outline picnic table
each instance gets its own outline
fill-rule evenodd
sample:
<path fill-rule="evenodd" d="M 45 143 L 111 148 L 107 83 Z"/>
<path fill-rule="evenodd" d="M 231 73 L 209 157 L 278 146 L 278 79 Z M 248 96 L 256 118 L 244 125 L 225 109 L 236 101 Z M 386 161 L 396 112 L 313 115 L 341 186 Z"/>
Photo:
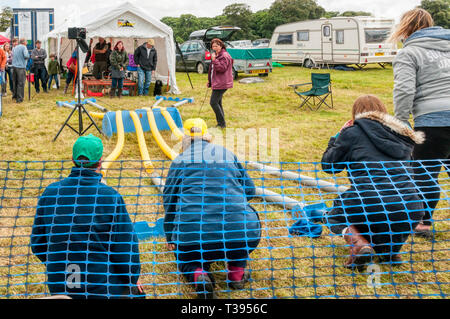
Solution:
<path fill-rule="evenodd" d="M 99 79 L 101 80 L 93 79 L 83 79 L 82 82 L 85 89 L 85 92 L 87 92 L 93 87 L 110 88 L 112 83 L 112 79 Z M 137 94 L 137 83 L 128 79 L 124 79 L 123 87 L 128 89 L 130 93 L 130 96 L 136 96 Z"/>

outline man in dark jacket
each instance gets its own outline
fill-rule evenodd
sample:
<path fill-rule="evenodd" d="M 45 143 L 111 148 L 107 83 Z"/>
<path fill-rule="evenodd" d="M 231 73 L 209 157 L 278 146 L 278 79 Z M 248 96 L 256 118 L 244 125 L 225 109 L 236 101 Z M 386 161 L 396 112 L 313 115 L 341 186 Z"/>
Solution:
<path fill-rule="evenodd" d="M 333 233 L 344 236 L 351 249 L 351 256 L 344 265 L 349 268 L 360 268 L 365 263 L 369 262 L 373 253 L 378 254 L 383 261 L 401 262 L 399 253 L 403 244 L 424 216 L 423 205 L 413 181 L 413 173 L 409 163 L 414 145 L 423 142 L 423 136 L 386 113 L 372 111 L 357 115 L 351 126 L 343 129 L 339 136 L 331 138 L 322 159 L 322 167 L 325 172 L 332 174 L 337 174 L 346 168 L 352 187 L 335 199 L 332 211 L 328 215 L 328 225 Z"/>
<path fill-rule="evenodd" d="M 47 93 L 47 71 L 45 65 L 45 60 L 47 57 L 47 53 L 45 49 L 41 48 L 41 41 L 36 41 L 36 45 L 35 49 L 31 53 L 31 58 L 33 62 L 32 67 L 32 73 L 34 73 L 34 80 L 36 93 L 40 93 L 40 86 L 39 82 L 41 82 L 43 90 Z"/>
<path fill-rule="evenodd" d="M 31 247 L 33 252 L 46 266 L 48 279 L 47 283 L 51 294 L 64 294 L 76 299 L 103 298 L 131 298 L 144 294 L 138 282 L 140 271 L 140 258 L 137 238 L 123 199 L 118 192 L 102 183 L 100 171 L 103 146 L 100 139 L 91 135 L 79 138 L 73 146 L 73 158 L 76 166 L 68 177 L 47 187 L 39 199 L 31 237 Z"/>
<path fill-rule="evenodd" d="M 231 289 L 243 289 L 245 283 L 249 278 L 249 273 L 245 270 L 250 253 L 258 246 L 261 234 L 261 227 L 258 215 L 247 202 L 255 196 L 255 185 L 234 154 L 220 146 L 209 143 L 210 139 L 206 132 L 206 123 L 200 119 L 192 119 L 185 122 L 186 137 L 183 142 L 183 152 L 173 161 L 167 177 L 163 194 L 165 213 L 164 228 L 169 249 L 176 251 L 179 270 L 186 278 L 188 282 L 194 284 L 199 298 L 214 299 L 214 278 L 209 272 L 211 263 L 221 260 L 227 261 L 228 275 L 228 284 Z"/>
<path fill-rule="evenodd" d="M 93 68 L 93 75 L 94 75 L 96 79 L 101 79 L 103 75 L 103 72 L 107 71 L 108 55 L 108 51 L 109 47 L 107 42 L 106 42 L 104 38 L 100 37 L 99 36 L 99 41 L 95 46 L 93 50 L 93 54 L 95 55 L 95 60 Z"/>
<path fill-rule="evenodd" d="M 154 46 L 154 40 L 150 39 L 145 43 L 137 48 L 134 53 L 134 61 L 138 68 L 138 93 L 140 96 L 144 95 L 148 95 L 148 93 L 152 77 L 156 76 L 155 75 L 155 71 L 157 66 L 157 52 Z"/>

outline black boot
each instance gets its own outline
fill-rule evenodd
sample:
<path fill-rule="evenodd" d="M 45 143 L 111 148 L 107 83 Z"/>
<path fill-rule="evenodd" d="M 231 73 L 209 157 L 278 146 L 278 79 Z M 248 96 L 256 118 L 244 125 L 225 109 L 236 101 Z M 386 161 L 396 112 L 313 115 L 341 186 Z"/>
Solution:
<path fill-rule="evenodd" d="M 123 89 L 121 88 L 119 88 L 118 91 L 118 98 L 120 99 L 121 98 Z"/>

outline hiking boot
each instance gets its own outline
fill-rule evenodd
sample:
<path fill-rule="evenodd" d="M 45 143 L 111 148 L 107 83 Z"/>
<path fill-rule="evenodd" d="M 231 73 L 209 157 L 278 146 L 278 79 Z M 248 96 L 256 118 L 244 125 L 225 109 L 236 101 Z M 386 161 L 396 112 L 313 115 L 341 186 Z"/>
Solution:
<path fill-rule="evenodd" d="M 239 267 L 228 266 L 228 270 L 229 272 L 226 278 L 230 281 L 227 283 L 229 288 L 235 290 L 240 290 L 244 289 L 245 284 L 249 281 L 251 277 L 249 271 L 243 268 Z"/>
<path fill-rule="evenodd" d="M 109 93 L 109 97 L 112 98 L 116 97 L 115 96 L 115 93 L 116 89 L 115 88 L 111 88 Z"/>
<path fill-rule="evenodd" d="M 356 268 L 357 270 L 361 271 L 365 269 L 366 265 L 372 261 L 372 257 L 375 253 L 369 242 L 361 235 L 355 226 L 349 226 L 344 236 L 345 241 L 350 245 L 350 255 L 344 264 L 344 268 L 345 267 L 352 270 Z"/>
<path fill-rule="evenodd" d="M 118 91 L 118 98 L 120 99 L 122 95 L 123 89 L 119 88 Z"/>
<path fill-rule="evenodd" d="M 423 223 L 419 223 L 415 229 L 414 231 L 414 235 L 417 236 L 425 238 L 429 240 L 432 240 L 434 237 L 434 235 L 430 225 L 424 225 Z"/>
<path fill-rule="evenodd" d="M 216 297 L 214 289 L 214 285 L 207 273 L 202 273 L 197 276 L 196 275 L 195 284 L 195 288 L 197 295 L 197 299 L 216 299 Z"/>
<path fill-rule="evenodd" d="M 64 89 L 64 94 L 67 94 L 68 88 L 70 86 L 66 85 Z"/>

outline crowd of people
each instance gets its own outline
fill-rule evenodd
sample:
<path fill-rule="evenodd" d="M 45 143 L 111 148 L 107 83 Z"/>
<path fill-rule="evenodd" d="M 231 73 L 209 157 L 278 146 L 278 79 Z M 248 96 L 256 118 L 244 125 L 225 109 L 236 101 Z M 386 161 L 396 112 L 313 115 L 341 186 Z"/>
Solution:
<path fill-rule="evenodd" d="M 48 63 L 46 67 L 47 53 L 38 39 L 35 43 L 35 47 L 30 53 L 27 48 L 27 41 L 23 39 L 13 39 L 11 45 L 8 41 L 0 49 L 0 74 L 3 78 L 0 95 L 7 97 L 7 84 L 8 80 L 13 99 L 18 103 L 23 102 L 25 85 L 28 71 L 32 74 L 36 93 L 40 93 L 41 88 L 46 93 L 50 90 L 54 80 L 57 89 L 60 89 L 59 74 L 65 74 L 66 82 L 63 94 L 67 94 L 71 83 L 76 84 L 78 78 L 77 65 L 77 50 L 75 49 L 64 67 L 58 62 L 57 56 L 52 52 L 49 56 Z M 129 64 L 129 58 L 122 41 L 118 41 L 112 50 L 112 42 L 107 43 L 105 39 L 100 37 L 98 42 L 92 49 L 93 39 L 91 39 L 84 65 L 92 61 L 92 75 L 96 80 L 110 78 L 112 82 L 109 94 L 111 98 L 116 96 L 121 97 L 123 92 L 123 84 L 127 74 L 127 68 Z M 154 40 L 150 39 L 134 50 L 134 60 L 137 66 L 137 83 L 139 96 L 148 95 L 152 79 L 155 78 L 155 72 L 157 65 L 157 53 Z"/>
<path fill-rule="evenodd" d="M 332 233 L 343 237 L 350 251 L 344 266 L 353 269 L 362 269 L 377 257 L 381 262 L 393 265 L 402 263 L 401 249 L 411 234 L 433 239 L 433 214 L 440 197 L 438 175 L 443 165 L 450 171 L 450 69 L 441 66 L 436 56 L 449 59 L 450 55 L 450 30 L 434 27 L 430 14 L 422 9 L 415 9 L 404 14 L 396 32 L 392 36 L 393 41 L 402 40 L 405 44 L 393 63 L 395 80 L 394 91 L 395 116 L 390 116 L 381 99 L 372 95 L 364 95 L 356 100 L 352 109 L 352 117 L 330 141 L 322 159 L 322 169 L 332 175 L 347 169 L 351 187 L 336 198 L 331 209 L 322 219 Z M 75 141 L 72 157 L 75 167 L 66 179 L 48 186 L 39 200 L 31 238 L 31 249 L 47 268 L 49 290 L 53 294 L 65 294 L 75 298 L 141 298 L 146 295 L 139 281 L 140 271 L 139 247 L 123 198 L 116 190 L 103 184 L 100 172 L 103 151 L 102 140 L 91 135 Z M 179 270 L 201 298 L 215 298 L 215 279 L 210 270 L 211 262 L 227 260 L 227 283 L 230 289 L 242 289 L 250 278 L 247 263 L 251 253 L 257 248 L 261 238 L 261 225 L 258 214 L 249 203 L 255 196 L 255 186 L 251 178 L 232 152 L 212 143 L 206 123 L 200 119 L 190 119 L 184 124 L 185 133 L 182 152 L 171 164 L 163 191 L 164 225 L 168 250 L 173 251 Z M 229 88 L 226 72 L 229 63 L 226 51 L 219 41 L 213 41 L 215 55 L 208 86 L 217 91 L 213 102 L 219 126 L 225 126 L 221 101 L 223 94 Z M 126 63 L 121 44 L 117 43 L 112 64 L 118 77 Z M 80 277 L 78 285 L 69 285 L 65 278 L 69 264 L 78 264 Z M 152 54 L 148 43 L 138 48 L 147 60 L 137 60 L 147 77 L 153 68 L 145 63 Z M 214 84 L 215 75 L 222 78 L 223 86 Z M 409 124 L 410 113 L 414 118 L 414 129 Z M 14 57 L 24 50 L 15 49 Z M 420 163 L 411 160 L 430 160 Z"/>

